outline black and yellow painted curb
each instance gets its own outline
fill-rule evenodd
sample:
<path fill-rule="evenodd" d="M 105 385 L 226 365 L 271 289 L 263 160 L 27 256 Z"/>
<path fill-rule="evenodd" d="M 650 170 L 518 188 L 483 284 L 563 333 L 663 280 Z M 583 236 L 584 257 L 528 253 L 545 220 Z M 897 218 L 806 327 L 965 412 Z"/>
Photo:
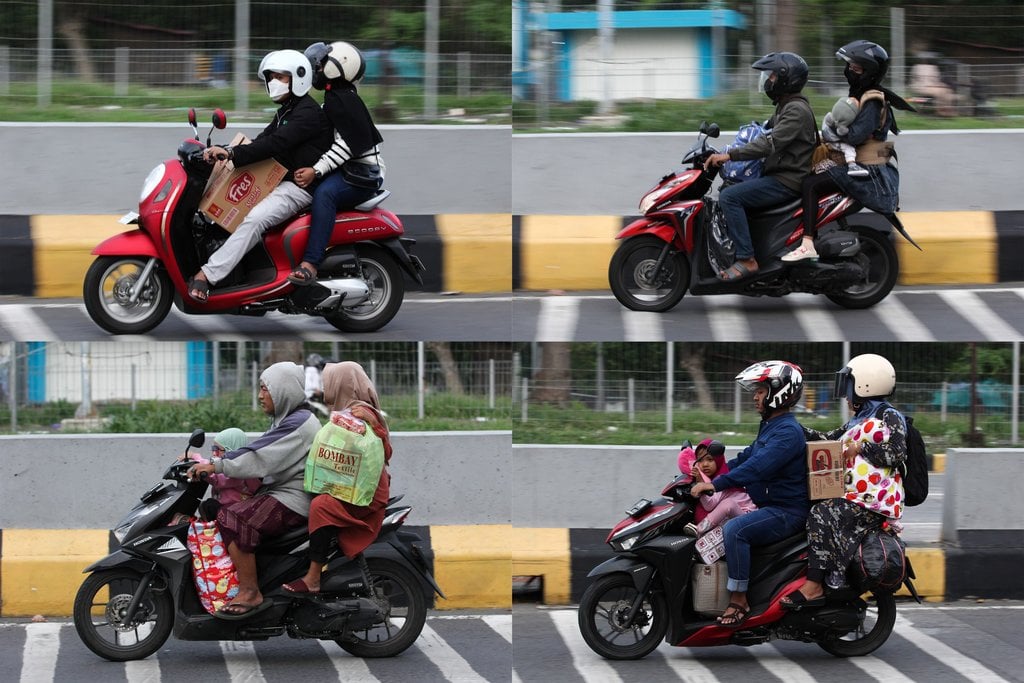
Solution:
<path fill-rule="evenodd" d="M 0 215 L 0 258 L 5 266 L 0 269 L 0 294 L 42 297 L 81 297 L 85 272 L 94 259 L 91 250 L 105 239 L 129 229 L 118 223 L 118 215 Z M 418 240 L 413 251 L 425 264 L 423 291 L 510 292 L 512 279 L 512 217 L 507 214 L 448 214 L 444 215 L 401 215 L 407 236 Z"/>
<path fill-rule="evenodd" d="M 1018 257 L 1024 247 L 1024 211 L 944 211 L 940 212 L 901 212 L 899 216 L 908 232 L 924 251 L 919 251 L 902 238 L 895 238 L 900 261 L 900 285 L 950 284 L 986 284 L 1024 280 L 1024 261 Z M 608 290 L 607 268 L 617 244 L 614 238 L 618 231 L 634 220 L 636 216 L 592 216 L 531 215 L 513 217 L 513 288 L 527 290 Z M 850 222 L 884 227 L 889 224 L 877 214 L 863 213 L 854 217 Z"/>
<path fill-rule="evenodd" d="M 106 556 L 115 546 L 108 530 L 2 529 L 0 533 L 0 617 L 67 616 L 71 614 L 75 595 L 84 578 L 83 569 Z M 419 535 L 432 551 L 434 577 L 448 599 L 436 599 L 436 609 L 476 609 L 507 608 L 511 606 L 511 525 L 444 526 L 405 527 Z"/>

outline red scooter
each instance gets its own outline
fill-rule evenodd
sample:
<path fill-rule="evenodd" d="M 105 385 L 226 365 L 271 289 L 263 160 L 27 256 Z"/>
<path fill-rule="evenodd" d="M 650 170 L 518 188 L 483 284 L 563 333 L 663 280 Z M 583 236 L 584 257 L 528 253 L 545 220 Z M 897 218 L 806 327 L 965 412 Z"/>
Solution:
<path fill-rule="evenodd" d="M 188 314 L 224 313 L 259 316 L 271 311 L 322 317 L 343 332 L 369 332 L 381 328 L 396 315 L 404 297 L 403 271 L 422 285 L 423 263 L 410 251 L 416 240 L 404 237 L 404 228 L 396 215 L 378 206 L 391 194 L 384 189 L 359 206 L 338 213 L 325 257 L 318 270 L 316 283 L 299 288 L 285 279 L 300 262 L 308 239 L 311 216 L 306 212 L 267 232 L 262 243 L 248 253 L 227 279 L 211 289 L 208 301 L 202 304 L 187 296 L 187 281 L 227 238 L 228 233 L 197 210 L 213 168 L 202 158 L 205 147 L 199 140 L 195 111 L 190 109 L 189 120 L 196 137 L 181 142 L 176 158 L 157 165 L 145 180 L 137 213 L 128 213 L 120 222 L 139 227 L 105 240 L 91 252 L 97 257 L 85 275 L 83 296 L 88 313 L 99 326 L 114 334 L 142 334 L 154 328 L 166 317 L 172 303 Z M 361 277 L 341 276 L 341 263 L 350 264 L 354 247 Z M 219 108 L 213 115 L 213 128 L 225 129 L 227 118 Z"/>
<path fill-rule="evenodd" d="M 609 265 L 609 281 L 614 297 L 631 311 L 666 311 L 678 304 L 688 290 L 693 294 L 738 294 L 750 296 L 780 296 L 793 292 L 823 294 L 841 307 L 856 309 L 871 307 L 886 297 L 897 281 L 899 270 L 898 256 L 889 232 L 867 225 L 849 225 L 846 218 L 864 208 L 849 196 L 833 193 L 819 198 L 816 246 L 820 259 L 789 263 L 779 260 L 800 241 L 805 226 L 799 199 L 749 216 L 750 233 L 760 269 L 753 275 L 734 281 L 721 281 L 716 275 L 734 263 L 735 249 L 718 202 L 708 196 L 719 169 L 704 170 L 704 161 L 716 151 L 707 141 L 720 135 L 719 125 L 703 123 L 697 141 L 680 162 L 690 167 L 662 177 L 658 184 L 644 195 L 639 206 L 642 216 L 621 230 L 616 239 L 621 241 Z M 916 246 L 895 214 L 884 215 L 891 225 Z"/>
<path fill-rule="evenodd" d="M 752 615 L 738 627 L 719 625 L 707 602 L 708 585 L 696 586 L 699 579 L 714 574 L 712 565 L 701 564 L 696 539 L 684 534 L 684 526 L 693 520 L 695 500 L 690 494 L 691 484 L 681 476 L 666 486 L 657 501 L 640 500 L 606 538 L 616 555 L 593 569 L 587 576 L 595 579 L 581 597 L 577 619 L 584 641 L 600 656 L 615 660 L 640 659 L 656 649 L 663 639 L 673 646 L 692 647 L 727 645 L 753 645 L 779 638 L 814 643 L 835 657 L 865 656 L 884 644 L 894 628 L 897 606 L 892 592 L 861 591 L 849 586 L 834 589 L 826 586 L 826 605 L 786 612 L 780 605 L 781 598 L 805 583 L 808 546 L 806 535 L 802 533 L 770 545 L 751 548 L 751 577 L 747 594 Z M 913 573 L 909 561 L 905 585 L 916 598 L 911 580 Z M 724 583 L 716 588 L 720 597 L 727 596 Z"/>

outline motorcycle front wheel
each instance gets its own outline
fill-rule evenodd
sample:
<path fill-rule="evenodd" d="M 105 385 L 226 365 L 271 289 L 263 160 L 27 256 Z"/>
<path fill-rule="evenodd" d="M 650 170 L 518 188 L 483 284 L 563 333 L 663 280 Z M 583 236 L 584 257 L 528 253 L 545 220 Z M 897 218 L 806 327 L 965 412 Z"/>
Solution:
<path fill-rule="evenodd" d="M 380 329 L 394 318 L 402 303 L 404 296 L 404 281 L 400 266 L 390 254 L 376 246 L 359 244 L 357 250 L 363 277 L 369 288 L 369 298 L 364 302 L 352 308 L 344 308 L 339 312 L 327 315 L 325 319 L 338 330 L 345 332 L 371 332 Z"/>
<path fill-rule="evenodd" d="M 110 661 L 125 661 L 143 659 L 157 651 L 167 639 L 172 630 L 174 617 L 172 597 L 167 589 L 155 590 L 152 585 L 147 589 L 132 619 L 126 620 L 127 610 L 143 579 L 143 574 L 130 569 L 118 568 L 93 573 L 84 581 L 75 598 L 73 616 L 76 631 L 83 642 L 92 652 Z"/>
<path fill-rule="evenodd" d="M 899 274 L 899 264 L 898 255 L 892 242 L 888 235 L 863 226 L 851 226 L 851 230 L 857 234 L 861 247 L 860 252 L 852 259 L 863 269 L 865 275 L 862 281 L 848 287 L 840 293 L 830 293 L 826 296 L 836 304 L 848 309 L 864 309 L 874 305 L 886 297 L 895 285 Z"/>
<path fill-rule="evenodd" d="M 84 279 L 83 296 L 86 308 L 93 321 L 108 332 L 115 334 L 143 334 L 157 326 L 167 315 L 173 300 L 173 290 L 169 277 L 163 269 L 159 267 L 153 270 L 138 297 L 132 303 L 131 296 L 147 262 L 146 257 L 116 256 L 99 257 L 92 263 Z"/>
<path fill-rule="evenodd" d="M 578 621 L 581 634 L 590 648 L 606 659 L 619 660 L 633 660 L 643 658 L 658 647 L 667 632 L 669 616 L 664 596 L 658 592 L 650 592 L 642 597 L 640 607 L 631 621 L 628 616 L 632 606 L 639 594 L 631 577 L 625 574 L 610 574 L 600 578 L 587 589 L 581 599 L 578 612 Z"/>
<path fill-rule="evenodd" d="M 348 653 L 361 658 L 382 658 L 396 656 L 412 645 L 421 633 L 425 623 L 427 608 L 427 600 L 422 583 L 404 566 L 394 561 L 382 559 L 369 559 L 368 564 L 373 585 L 371 599 L 377 603 L 383 616 L 382 621 L 367 628 L 353 631 L 350 638 L 336 640 L 337 644 Z"/>
<path fill-rule="evenodd" d="M 883 644 L 892 632 L 896 617 L 896 604 L 893 593 L 870 593 L 864 596 L 867 604 L 863 620 L 859 627 L 840 638 L 817 643 L 823 650 L 837 657 L 865 656 L 873 652 Z"/>
<path fill-rule="evenodd" d="M 676 306 L 686 293 L 690 277 L 690 266 L 685 254 L 671 248 L 659 269 L 656 265 L 666 246 L 664 241 L 652 235 L 641 235 L 624 241 L 614 253 L 609 266 L 609 283 L 615 298 L 623 305 L 631 310 L 661 312 Z"/>

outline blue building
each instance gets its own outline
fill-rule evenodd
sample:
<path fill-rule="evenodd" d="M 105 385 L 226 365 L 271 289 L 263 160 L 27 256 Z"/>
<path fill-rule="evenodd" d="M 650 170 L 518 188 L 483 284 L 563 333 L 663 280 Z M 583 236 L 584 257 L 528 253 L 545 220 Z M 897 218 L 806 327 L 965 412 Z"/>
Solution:
<path fill-rule="evenodd" d="M 594 11 L 545 13 L 530 11 L 526 1 L 516 0 L 513 9 L 513 81 L 517 96 L 524 96 L 526 86 L 537 86 L 542 80 L 538 71 L 545 68 L 554 98 L 564 101 L 604 99 L 606 76 L 612 100 L 668 98 L 673 99 L 695 99 L 711 97 L 719 93 L 725 68 L 725 38 L 727 30 L 742 30 L 747 25 L 744 16 L 732 9 L 615 11 L 611 13 L 614 34 L 612 52 L 608 59 L 603 60 L 598 32 L 600 15 Z M 539 44 L 551 37 L 550 46 Z M 542 63 L 545 52 L 551 62 Z"/>

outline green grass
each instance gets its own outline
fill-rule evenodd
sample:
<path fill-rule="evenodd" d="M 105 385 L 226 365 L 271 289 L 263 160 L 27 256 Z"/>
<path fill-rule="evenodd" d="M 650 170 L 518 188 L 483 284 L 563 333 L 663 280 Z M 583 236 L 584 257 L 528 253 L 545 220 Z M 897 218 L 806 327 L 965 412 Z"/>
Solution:
<path fill-rule="evenodd" d="M 194 86 L 182 87 L 156 87 L 130 86 L 124 96 L 115 95 L 113 85 L 108 83 L 83 83 L 75 81 L 56 81 L 53 85 L 50 105 L 37 107 L 37 92 L 35 83 L 11 83 L 8 94 L 0 98 L 0 121 L 116 122 L 185 122 L 187 109 L 194 106 L 200 113 L 201 130 L 206 131 L 212 109 L 220 107 L 229 113 L 229 122 L 266 122 L 276 107 L 261 89 L 254 87 L 250 90 L 245 112 L 235 111 L 235 89 Z M 463 97 L 441 93 L 437 99 L 437 117 L 429 121 L 423 117 L 423 92 L 421 88 L 406 86 L 391 87 L 387 92 L 379 86 L 363 86 L 359 91 L 378 123 L 445 123 L 480 122 L 510 124 L 511 98 L 507 92 L 482 92 Z M 448 111 L 460 108 L 465 113 L 449 117 Z M 322 94 L 313 91 L 314 97 L 322 102 Z"/>
<path fill-rule="evenodd" d="M 717 122 L 723 130 L 734 130 L 752 120 L 766 120 L 774 109 L 763 96 L 753 107 L 748 93 L 737 93 L 704 100 L 654 100 L 618 103 L 615 114 L 622 118 L 616 125 L 588 123 L 583 119 L 596 114 L 597 102 L 556 103 L 549 106 L 547 122 L 540 121 L 538 108 L 531 103 L 516 102 L 513 111 L 516 132 L 548 132 L 554 129 L 581 132 L 695 132 L 702 121 Z M 1003 98 L 992 102 L 999 115 L 989 118 L 967 117 L 942 118 L 910 112 L 897 112 L 896 117 L 901 130 L 963 129 L 984 128 L 1024 128 L 1024 98 Z M 811 95 L 809 99 L 819 121 L 834 103 L 835 97 Z"/>

